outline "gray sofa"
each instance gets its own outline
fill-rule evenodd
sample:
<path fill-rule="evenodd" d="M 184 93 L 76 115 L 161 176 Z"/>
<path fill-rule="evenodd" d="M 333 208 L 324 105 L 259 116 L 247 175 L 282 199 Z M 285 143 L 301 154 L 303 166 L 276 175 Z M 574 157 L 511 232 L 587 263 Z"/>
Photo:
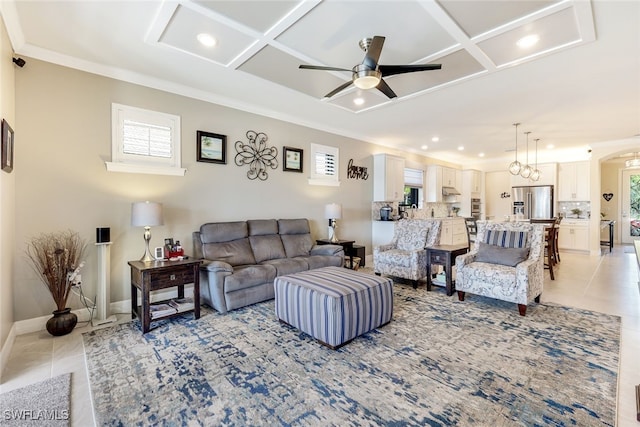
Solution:
<path fill-rule="evenodd" d="M 344 252 L 341 245 L 315 245 L 310 233 L 308 219 L 270 219 L 231 222 L 208 223 L 201 225 L 200 230 L 193 233 L 194 257 L 204 259 L 200 272 L 200 291 L 202 301 L 221 313 L 274 298 L 274 289 L 273 282 L 275 277 L 327 266 L 342 266 L 344 262 Z"/>

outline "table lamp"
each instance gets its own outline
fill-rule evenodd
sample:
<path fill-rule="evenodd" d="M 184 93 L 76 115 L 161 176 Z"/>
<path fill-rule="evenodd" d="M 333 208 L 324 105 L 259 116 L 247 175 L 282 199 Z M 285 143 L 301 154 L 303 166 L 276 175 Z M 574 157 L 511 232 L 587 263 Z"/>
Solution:
<path fill-rule="evenodd" d="M 329 220 L 329 240 L 333 243 L 338 243 L 338 239 L 336 235 L 336 230 L 337 226 L 336 221 L 337 219 L 341 219 L 342 213 L 342 206 L 339 204 L 334 203 L 325 205 L 325 218 Z"/>
<path fill-rule="evenodd" d="M 163 219 L 162 204 L 160 203 L 146 201 L 144 202 L 136 202 L 132 203 L 131 218 L 131 226 L 144 226 L 145 253 L 139 261 L 147 262 L 154 261 L 155 257 L 151 253 L 149 249 L 149 244 L 151 237 L 150 227 L 153 226 L 163 225 Z"/>

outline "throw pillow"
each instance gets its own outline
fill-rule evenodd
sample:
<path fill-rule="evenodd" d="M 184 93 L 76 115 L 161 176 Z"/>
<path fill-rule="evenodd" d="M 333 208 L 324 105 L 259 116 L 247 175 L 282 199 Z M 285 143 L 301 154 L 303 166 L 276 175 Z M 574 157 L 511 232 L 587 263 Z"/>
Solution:
<path fill-rule="evenodd" d="M 498 246 L 512 248 L 524 248 L 527 242 L 528 232 L 521 231 L 499 230 L 487 230 L 485 239 L 485 243 Z"/>
<path fill-rule="evenodd" d="M 479 242 L 479 248 L 475 260 L 477 262 L 482 262 L 502 265 L 514 267 L 521 262 L 527 259 L 529 254 L 529 248 L 511 248 L 492 245 L 483 242 Z"/>

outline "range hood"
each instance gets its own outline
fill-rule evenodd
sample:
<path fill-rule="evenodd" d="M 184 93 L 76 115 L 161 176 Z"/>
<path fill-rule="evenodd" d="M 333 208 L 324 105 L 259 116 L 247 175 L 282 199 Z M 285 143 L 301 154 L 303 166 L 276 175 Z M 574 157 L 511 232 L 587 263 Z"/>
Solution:
<path fill-rule="evenodd" d="M 457 195 L 461 195 L 461 194 L 458 190 L 453 187 L 442 187 L 442 195 L 444 196 Z"/>

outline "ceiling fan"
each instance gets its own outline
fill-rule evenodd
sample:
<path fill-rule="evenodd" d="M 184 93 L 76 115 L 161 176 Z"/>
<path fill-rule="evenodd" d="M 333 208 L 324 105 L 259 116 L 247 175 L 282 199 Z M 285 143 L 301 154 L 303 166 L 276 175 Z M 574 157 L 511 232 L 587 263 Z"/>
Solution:
<path fill-rule="evenodd" d="M 360 89 L 370 89 L 375 87 L 383 93 L 389 98 L 394 98 L 398 96 L 395 93 L 382 78 L 393 75 L 422 71 L 435 70 L 441 69 L 441 64 L 392 65 L 380 65 L 378 62 L 385 39 L 383 36 L 375 36 L 372 38 L 365 38 L 359 41 L 360 48 L 365 52 L 365 56 L 361 64 L 356 65 L 352 69 L 348 69 L 336 67 L 308 65 L 299 65 L 300 69 L 322 70 L 329 71 L 352 71 L 352 79 L 325 95 L 325 98 L 330 98 L 353 84 Z"/>

